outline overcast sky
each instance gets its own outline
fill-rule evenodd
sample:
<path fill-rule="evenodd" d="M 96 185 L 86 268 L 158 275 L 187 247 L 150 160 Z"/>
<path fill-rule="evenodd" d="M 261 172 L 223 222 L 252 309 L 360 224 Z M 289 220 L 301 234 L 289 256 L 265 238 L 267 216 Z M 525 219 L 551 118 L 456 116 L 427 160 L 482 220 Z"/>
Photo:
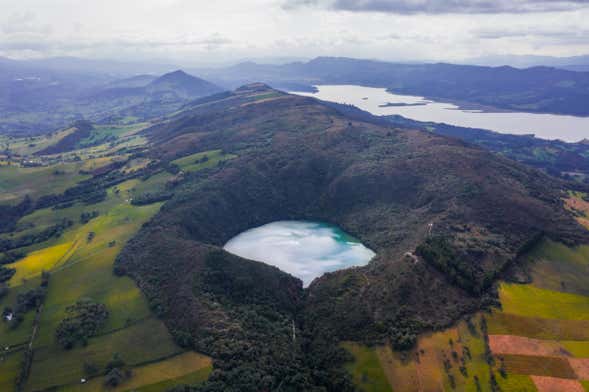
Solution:
<path fill-rule="evenodd" d="M 322 55 L 393 60 L 439 60 L 454 61 L 486 55 L 523 54 L 570 56 L 589 53 L 589 0 L 562 1 L 554 0 L 205 0 L 0 0 L 0 55 L 15 58 L 61 56 L 123 59 L 156 59 L 189 64 L 201 64 L 230 61 L 246 58 L 283 57 L 308 58 Z"/>

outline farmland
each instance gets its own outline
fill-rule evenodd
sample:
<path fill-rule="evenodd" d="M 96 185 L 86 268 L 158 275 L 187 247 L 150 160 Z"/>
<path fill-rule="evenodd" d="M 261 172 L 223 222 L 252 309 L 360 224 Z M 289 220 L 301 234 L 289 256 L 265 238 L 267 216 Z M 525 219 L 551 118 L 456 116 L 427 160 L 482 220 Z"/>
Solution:
<path fill-rule="evenodd" d="M 34 311 L 26 311 L 17 327 L 3 321 L 0 327 L 0 344 L 10 349 L 0 357 L 0 390 L 12 390 L 22 370 L 26 347 L 31 338 L 34 325 L 38 326 L 32 345 L 32 362 L 24 390 L 42 390 L 46 389 L 92 391 L 103 390 L 104 370 L 115 357 L 122 360 L 123 366 L 134 375 L 121 385 L 121 389 L 159 390 L 175 379 L 183 379 L 195 383 L 205 380 L 211 370 L 211 361 L 206 357 L 180 348 L 174 341 L 164 324 L 152 315 L 144 295 L 130 278 L 113 275 L 112 266 L 119 251 L 141 226 L 159 211 L 161 203 L 134 206 L 130 202 L 133 196 L 154 187 L 154 177 L 124 181 L 106 189 L 106 198 L 92 204 L 76 202 L 59 209 L 49 208 L 37 209 L 19 219 L 16 225 L 19 236 L 35 235 L 62 221 L 71 222 L 61 234 L 19 249 L 25 256 L 6 266 L 17 270 L 8 283 L 9 294 L 0 299 L 0 307 L 9 307 L 16 302 L 18 296 L 38 287 L 45 273 L 49 276 L 43 303 L 36 316 Z M 118 143 L 111 146 L 98 144 L 103 137 L 107 140 L 136 138 L 134 134 L 138 126 L 123 128 L 98 128 L 97 132 L 105 131 L 106 135 L 92 133 L 91 147 L 71 152 L 79 156 L 94 156 L 76 162 L 50 164 L 32 168 L 20 167 L 16 162 L 0 171 L 1 203 L 15 203 L 26 194 L 34 198 L 52 193 L 61 192 L 91 177 L 79 172 L 90 172 L 117 160 L 126 160 L 125 156 L 118 153 Z M 56 340 L 55 331 L 66 315 L 66 308 L 84 297 L 105 305 L 108 312 L 107 320 L 96 336 L 90 337 L 84 345 L 65 350 Z M 124 165 L 126 173 L 144 169 L 149 161 L 139 159 Z M 201 167 L 212 167 L 224 158 L 217 152 L 212 152 L 211 161 Z M 155 179 L 163 186 L 173 175 L 161 171 Z M 87 379 L 88 383 L 80 384 L 80 379 Z M 93 154 L 102 150 L 100 158 Z M 3 233 L 1 238 L 12 238 Z M 199 170 L 199 166 L 188 170 Z M 13 141 L 14 146 L 22 145 Z"/>
<path fill-rule="evenodd" d="M 396 391 L 477 391 L 475 375 L 483 391 L 492 390 L 489 374 L 493 373 L 499 387 L 505 391 L 586 391 L 589 386 L 589 294 L 589 273 L 589 246 L 572 248 L 546 239 L 524 256 L 529 264 L 532 284 L 501 283 L 499 287 L 500 309 L 495 309 L 490 313 L 480 313 L 474 318 L 462 321 L 452 328 L 422 336 L 413 350 L 402 353 L 394 352 L 387 346 L 368 347 L 362 346 L 343 346 L 353 354 L 355 361 L 347 365 L 357 385 L 363 390 L 369 391 L 367 380 L 379 379 L 373 375 L 383 373 L 387 375 L 389 389 Z M 485 341 L 481 323 L 485 319 L 489 348 L 493 358 L 492 365 L 485 357 Z M 472 359 L 465 360 L 466 377 L 460 369 L 466 347 Z M 375 354 L 379 359 L 380 367 L 372 363 L 368 367 L 366 358 L 374 358 Z M 577 218 L 582 222 L 586 217 L 582 215 Z"/>

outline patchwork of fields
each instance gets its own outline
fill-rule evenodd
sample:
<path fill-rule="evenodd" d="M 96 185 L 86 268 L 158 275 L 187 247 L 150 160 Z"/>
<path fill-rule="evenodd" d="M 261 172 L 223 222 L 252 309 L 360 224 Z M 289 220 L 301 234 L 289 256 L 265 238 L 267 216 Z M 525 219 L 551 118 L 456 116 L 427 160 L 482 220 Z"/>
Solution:
<path fill-rule="evenodd" d="M 354 355 L 355 361 L 347 365 L 356 384 L 364 391 L 390 390 L 395 391 L 531 391 L 547 392 L 568 391 L 589 391 L 589 245 L 572 248 L 546 240 L 527 255 L 532 284 L 501 283 L 499 293 L 502 308 L 462 321 L 452 328 L 420 337 L 416 348 L 406 353 L 393 352 L 388 346 L 370 348 L 347 342 L 344 347 Z M 580 223 L 588 222 L 589 203 L 579 200 L 580 195 L 575 194 L 566 202 L 577 211 Z"/>
<path fill-rule="evenodd" d="M 78 202 L 61 209 L 41 209 L 23 217 L 17 224 L 18 236 L 33 235 L 64 220 L 72 222 L 60 235 L 18 250 L 26 256 L 6 266 L 17 270 L 8 283 L 8 294 L 0 299 L 0 308 L 12 307 L 17 301 L 17 296 L 40 286 L 45 272 L 49 272 L 49 281 L 44 302 L 38 312 L 28 311 L 16 327 L 7 322 L 0 322 L 0 391 L 14 390 L 25 361 L 28 345 L 32 347 L 30 374 L 22 389 L 28 391 L 51 390 L 62 391 L 105 391 L 104 373 L 114 358 L 122 361 L 122 365 L 130 375 L 116 390 L 160 391 L 175 383 L 196 383 L 206 380 L 213 368 L 210 358 L 191 352 L 186 352 L 176 344 L 163 323 L 153 316 L 143 295 L 131 279 L 113 274 L 113 263 L 120 250 L 139 228 L 159 211 L 162 202 L 138 206 L 130 204 L 133 197 L 146 191 L 163 187 L 173 175 L 164 171 L 147 178 L 129 180 L 107 189 L 107 196 L 103 201 L 88 205 Z M 3 200 L 8 203 L 26 194 L 36 197 L 66 189 L 89 176 L 78 175 L 80 170 L 93 169 L 111 163 L 115 158 L 107 155 L 71 164 L 71 168 L 64 170 L 61 164 L 37 168 L 8 167 L 0 172 L 0 189 L 6 189 L 13 199 Z M 85 297 L 105 305 L 110 315 L 96 336 L 66 351 L 56 340 L 56 328 L 66 316 L 66 308 Z M 178 162 L 182 170 L 193 171 L 215 165 L 227 157 L 218 151 L 212 151 Z M 145 166 L 150 161 L 140 159 L 126 163 L 125 170 L 132 171 Z M 62 173 L 63 182 L 56 182 L 51 173 Z M 32 192 L 23 188 L 24 184 L 34 184 L 36 188 Z M 93 151 L 108 150 L 107 146 L 94 146 Z M 77 152 L 81 155 L 88 153 L 87 149 Z M 85 213 L 90 219 L 81 219 Z"/>

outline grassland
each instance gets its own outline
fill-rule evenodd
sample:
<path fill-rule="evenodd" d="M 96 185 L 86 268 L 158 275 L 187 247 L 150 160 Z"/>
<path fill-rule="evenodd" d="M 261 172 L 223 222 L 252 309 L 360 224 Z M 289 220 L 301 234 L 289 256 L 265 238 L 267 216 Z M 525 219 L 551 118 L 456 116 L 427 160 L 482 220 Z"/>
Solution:
<path fill-rule="evenodd" d="M 537 317 L 549 319 L 570 320 L 589 320 L 589 297 L 557 291 L 547 290 L 539 288 L 533 285 L 523 285 L 502 283 L 500 290 L 500 298 L 504 313 L 515 314 L 527 317 Z"/>
<path fill-rule="evenodd" d="M 485 345 L 480 325 L 482 319 L 480 315 L 469 322 L 463 321 L 456 326 L 441 332 L 427 334 L 419 338 L 417 346 L 409 352 L 395 352 L 388 346 L 370 348 L 351 344 L 343 345 L 353 354 L 355 361 L 347 366 L 357 385 L 368 390 L 363 383 L 357 384 L 363 374 L 367 374 L 364 380 L 381 380 L 380 372 L 384 373 L 388 382 L 386 389 L 372 389 L 376 390 L 411 391 L 476 391 L 475 375 L 483 391 L 490 390 L 490 372 L 494 371 L 498 384 L 505 390 L 535 391 L 530 377 L 517 375 L 509 375 L 505 378 L 500 376 L 498 364 L 490 366 L 485 359 Z M 376 355 L 378 362 L 373 361 Z M 379 364 L 382 370 L 378 371 Z M 464 370 L 459 369 L 463 366 Z"/>
<path fill-rule="evenodd" d="M 131 279 L 113 275 L 112 266 L 115 258 L 128 239 L 159 210 L 161 203 L 139 206 L 129 204 L 136 188 L 149 190 L 160 185 L 164 186 L 171 176 L 167 171 L 146 180 L 130 180 L 108 189 L 106 200 L 89 206 L 78 203 L 64 209 L 40 209 L 24 217 L 16 224 L 20 235 L 34 234 L 66 218 L 74 223 L 59 237 L 21 249 L 27 255 L 10 266 L 17 270 L 10 282 L 11 288 L 8 295 L 0 300 L 0 307 L 15 303 L 17 295 L 39 285 L 41 272 L 48 271 L 52 275 L 40 319 L 38 332 L 33 344 L 34 354 L 30 376 L 24 390 L 43 390 L 49 388 L 69 388 L 87 390 L 101 390 L 103 383 L 101 375 L 93 379 L 85 373 L 84 364 L 91 364 L 101 371 L 117 352 L 136 375 L 129 381 L 128 387 L 134 389 L 144 386 L 148 390 L 160 390 L 179 379 L 189 382 L 200 382 L 207 378 L 211 370 L 210 359 L 194 353 L 184 353 L 175 343 L 164 324 L 152 316 L 144 296 Z M 15 202 L 26 194 L 36 197 L 46 194 L 60 192 L 89 176 L 79 174 L 80 170 L 90 171 L 126 157 L 115 153 L 120 144 L 113 149 L 97 146 L 75 152 L 85 157 L 82 161 L 31 168 L 8 166 L 0 168 L 0 189 L 7 191 L 2 194 L 2 201 Z M 106 305 L 109 315 L 106 325 L 84 346 L 65 351 L 55 340 L 55 330 L 65 315 L 65 308 L 84 296 Z M 18 348 L 28 343 L 32 332 L 34 312 L 28 312 L 18 328 L 10 328 L 7 323 L 0 323 L 0 345 Z M 0 390 L 12 390 L 16 376 L 20 370 L 23 351 L 17 351 L 0 361 Z M 197 170 L 227 158 L 215 151 L 208 163 L 187 170 Z M 134 126 L 121 131 L 114 137 L 128 136 L 130 140 L 138 137 L 133 134 L 138 128 Z M 150 161 L 140 160 L 128 164 L 128 170 L 138 170 Z M 81 213 L 96 211 L 98 215 L 84 224 L 80 219 Z M 79 386 L 80 378 L 90 378 L 88 383 Z"/>
<path fill-rule="evenodd" d="M 90 177 L 79 173 L 85 163 L 79 162 L 67 163 L 42 167 L 21 167 L 14 165 L 0 167 L 0 203 L 7 204 L 14 204 L 20 201 L 27 195 L 33 198 L 37 198 L 44 195 L 59 193 L 83 180 Z"/>
<path fill-rule="evenodd" d="M 177 384 L 187 383 L 188 384 L 196 384 L 205 380 L 212 369 L 212 363 L 210 358 L 193 352 L 187 352 L 169 358 L 159 362 L 134 367 L 132 379 L 115 388 L 105 388 L 101 379 L 94 379 L 84 385 L 67 386 L 59 391 L 70 392 L 78 391 L 83 392 L 87 391 L 92 392 L 104 391 L 105 390 L 117 392 L 130 391 L 150 392 L 163 391 Z"/>
<path fill-rule="evenodd" d="M 352 373 L 354 382 L 362 391 L 369 392 L 374 392 L 392 390 L 384 372 L 377 353 L 374 349 L 362 346 L 352 342 L 343 343 L 344 348 L 353 354 L 355 361 L 349 364 L 346 368 Z"/>
<path fill-rule="evenodd" d="M 207 151 L 186 156 L 173 161 L 172 162 L 180 167 L 184 172 L 192 172 L 216 166 L 221 162 L 226 160 L 235 158 L 235 155 L 225 154 L 220 150 L 213 150 L 211 151 Z"/>
<path fill-rule="evenodd" d="M 21 284 L 27 280 L 41 275 L 42 271 L 49 271 L 53 270 L 67 261 L 68 257 L 74 252 L 77 246 L 78 242 L 66 242 L 61 244 L 36 251 L 30 253 L 23 259 L 13 264 L 7 266 L 10 267 L 17 267 L 16 272 L 9 283 L 13 286 Z"/>

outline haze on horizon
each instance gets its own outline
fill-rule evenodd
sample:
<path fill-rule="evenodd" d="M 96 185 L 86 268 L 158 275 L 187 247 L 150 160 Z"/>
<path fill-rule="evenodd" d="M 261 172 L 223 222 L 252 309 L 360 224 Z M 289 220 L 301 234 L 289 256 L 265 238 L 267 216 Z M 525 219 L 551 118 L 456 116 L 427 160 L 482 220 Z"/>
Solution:
<path fill-rule="evenodd" d="M 498 0 L 257 0 L 239 1 L 219 0 L 214 2 L 197 0 L 103 0 L 99 2 L 87 2 L 71 0 L 22 0 L 18 1 L 0 0 L 0 56 L 20 59 L 68 56 L 106 59 L 174 62 L 185 65 L 206 65 L 227 63 L 249 58 L 310 58 L 318 56 L 341 56 L 399 61 L 457 61 L 492 55 L 576 56 L 589 53 L 589 0 Z"/>

